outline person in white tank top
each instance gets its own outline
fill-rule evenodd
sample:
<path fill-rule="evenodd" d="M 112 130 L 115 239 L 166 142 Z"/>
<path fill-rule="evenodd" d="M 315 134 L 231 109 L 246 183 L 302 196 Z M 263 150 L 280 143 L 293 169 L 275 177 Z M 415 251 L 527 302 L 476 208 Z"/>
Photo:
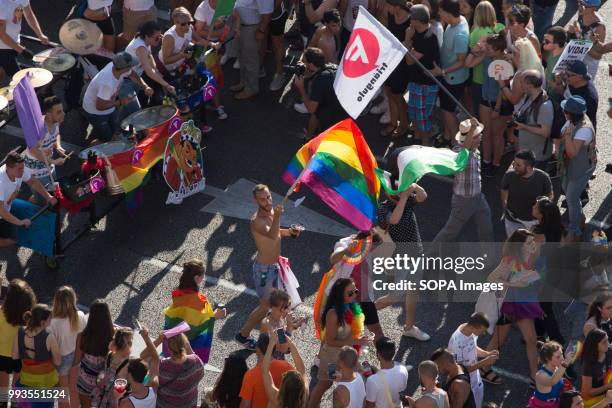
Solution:
<path fill-rule="evenodd" d="M 442 389 L 437 387 L 436 384 L 438 376 L 438 367 L 432 360 L 425 360 L 419 364 L 418 371 L 420 381 L 423 387 L 422 396 L 417 400 L 410 397 L 405 397 L 411 408 L 416 406 L 417 401 L 428 402 L 427 406 L 431 405 L 431 400 L 433 400 L 436 408 L 450 408 L 450 405 L 447 393 Z"/>
<path fill-rule="evenodd" d="M 172 11 L 172 20 L 174 24 L 169 30 L 164 33 L 161 50 L 159 52 L 159 60 L 167 71 L 172 72 L 182 65 L 185 60 L 191 58 L 192 52 L 188 50 L 192 42 L 201 45 L 206 48 L 211 46 L 219 50 L 220 44 L 216 42 L 209 41 L 199 36 L 197 32 L 192 28 L 193 18 L 189 11 L 183 7 L 178 7 Z"/>
<path fill-rule="evenodd" d="M 356 350 L 352 347 L 348 346 L 344 346 L 341 351 L 338 358 L 338 370 L 335 378 L 336 386 L 333 392 L 333 406 L 340 405 L 347 408 L 363 408 L 366 393 L 365 384 L 361 375 L 356 371 L 358 366 L 358 355 Z"/>
<path fill-rule="evenodd" d="M 141 77 L 144 71 L 146 76 L 160 85 L 169 93 L 175 95 L 176 93 L 175 88 L 164 79 L 157 69 L 151 51 L 152 46 L 156 47 L 160 45 L 162 38 L 160 26 L 155 22 L 151 21 L 143 24 L 135 38 L 129 43 L 125 50 L 128 53 L 137 61 L 137 65 L 132 70 Z"/>
<path fill-rule="evenodd" d="M 114 395 L 118 400 L 118 408 L 155 408 L 157 400 L 156 390 L 159 385 L 158 379 L 160 359 L 153 343 L 149 336 L 147 328 L 143 328 L 140 333 L 147 347 L 146 350 L 151 359 L 151 365 L 149 366 L 140 358 L 130 360 L 128 364 L 126 378 L 131 390 L 130 394 L 125 397 L 125 391 L 119 395 L 115 388 Z M 148 383 L 143 383 L 148 374 Z"/>

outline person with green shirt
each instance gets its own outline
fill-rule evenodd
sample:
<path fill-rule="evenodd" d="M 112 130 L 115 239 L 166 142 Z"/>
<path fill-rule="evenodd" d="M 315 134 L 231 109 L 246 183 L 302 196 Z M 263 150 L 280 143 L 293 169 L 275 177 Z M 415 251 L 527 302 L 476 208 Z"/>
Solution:
<path fill-rule="evenodd" d="M 563 27 L 559 26 L 554 26 L 549 29 L 544 36 L 543 47 L 545 54 L 546 66 L 545 75 L 547 87 L 547 92 L 550 97 L 559 101 L 563 96 L 555 92 L 557 79 L 553 71 L 563 51 L 568 39 L 567 37 L 567 33 Z"/>
<path fill-rule="evenodd" d="M 497 22 L 495 9 L 491 2 L 485 0 L 478 3 L 474 11 L 473 25 L 470 33 L 469 44 L 470 49 L 473 49 L 481 39 L 487 37 L 489 34 L 501 32 L 504 28 L 503 24 Z M 484 81 L 483 67 L 482 62 L 473 68 L 471 89 L 472 87 L 472 109 L 475 115 L 479 115 L 479 108 L 482 97 L 482 85 Z"/>

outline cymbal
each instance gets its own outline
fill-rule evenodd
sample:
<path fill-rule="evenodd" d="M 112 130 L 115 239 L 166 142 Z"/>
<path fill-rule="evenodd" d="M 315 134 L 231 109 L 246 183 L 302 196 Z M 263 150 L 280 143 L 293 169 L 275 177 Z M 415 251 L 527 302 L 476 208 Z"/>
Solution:
<path fill-rule="evenodd" d="M 7 87 L 0 88 L 0 95 L 1 97 L 6 99 L 9 102 L 13 101 L 13 91 L 14 87 L 12 86 L 5 86 Z"/>
<path fill-rule="evenodd" d="M 102 32 L 96 24 L 90 21 L 83 19 L 74 19 L 68 21 L 61 26 L 59 33 L 60 41 L 64 47 L 71 52 L 76 54 L 83 55 L 93 54 L 102 44 Z"/>
<path fill-rule="evenodd" d="M 8 100 L 4 96 L 0 96 L 0 110 L 6 108 L 8 105 Z"/>
<path fill-rule="evenodd" d="M 76 58 L 72 55 L 63 51 L 63 48 L 52 48 L 36 54 L 33 56 L 33 61 L 37 63 L 42 67 L 54 73 L 61 73 L 66 71 L 73 67 L 76 63 Z"/>
<path fill-rule="evenodd" d="M 43 86 L 49 83 L 53 80 L 53 74 L 49 70 L 42 68 L 27 68 L 21 70 L 14 74 L 12 78 L 11 85 L 17 85 L 25 75 L 29 75 L 32 86 L 36 88 Z"/>

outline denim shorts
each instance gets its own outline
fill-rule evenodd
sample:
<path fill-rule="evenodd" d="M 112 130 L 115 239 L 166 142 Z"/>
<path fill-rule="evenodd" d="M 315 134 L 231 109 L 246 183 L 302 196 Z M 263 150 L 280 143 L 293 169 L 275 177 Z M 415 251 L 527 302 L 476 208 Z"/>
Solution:
<path fill-rule="evenodd" d="M 252 273 L 256 292 L 260 299 L 264 299 L 268 297 L 272 289 L 279 287 L 279 271 L 280 269 L 278 264 L 271 264 L 267 265 L 253 262 Z"/>
<path fill-rule="evenodd" d="M 69 372 L 73 365 L 75 357 L 75 353 L 73 350 L 73 352 L 67 355 L 63 356 L 62 357 L 60 365 L 57 368 L 58 374 L 61 376 L 65 376 L 69 374 Z"/>

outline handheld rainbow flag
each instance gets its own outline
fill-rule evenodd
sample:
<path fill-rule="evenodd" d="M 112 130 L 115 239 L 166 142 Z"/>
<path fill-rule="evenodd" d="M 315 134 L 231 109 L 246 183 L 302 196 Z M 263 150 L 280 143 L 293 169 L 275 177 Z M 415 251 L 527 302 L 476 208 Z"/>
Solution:
<path fill-rule="evenodd" d="M 298 151 L 289 164 L 283 176 L 283 181 L 291 185 L 297 180 L 307 186 L 329 206 L 359 230 L 370 230 L 375 220 L 380 190 L 380 183 L 374 171 L 377 166 L 376 160 L 365 140 L 362 133 L 353 120 L 349 118 L 338 123 L 307 143 Z"/>
<path fill-rule="evenodd" d="M 190 330 L 185 333 L 194 352 L 200 357 L 204 364 L 208 363 L 212 342 L 215 318 L 212 307 L 205 296 L 201 293 L 192 289 L 177 289 L 172 292 L 172 305 L 168 307 L 164 310 L 165 319 L 164 330 L 168 330 L 182 323 L 183 321 L 189 324 Z"/>

